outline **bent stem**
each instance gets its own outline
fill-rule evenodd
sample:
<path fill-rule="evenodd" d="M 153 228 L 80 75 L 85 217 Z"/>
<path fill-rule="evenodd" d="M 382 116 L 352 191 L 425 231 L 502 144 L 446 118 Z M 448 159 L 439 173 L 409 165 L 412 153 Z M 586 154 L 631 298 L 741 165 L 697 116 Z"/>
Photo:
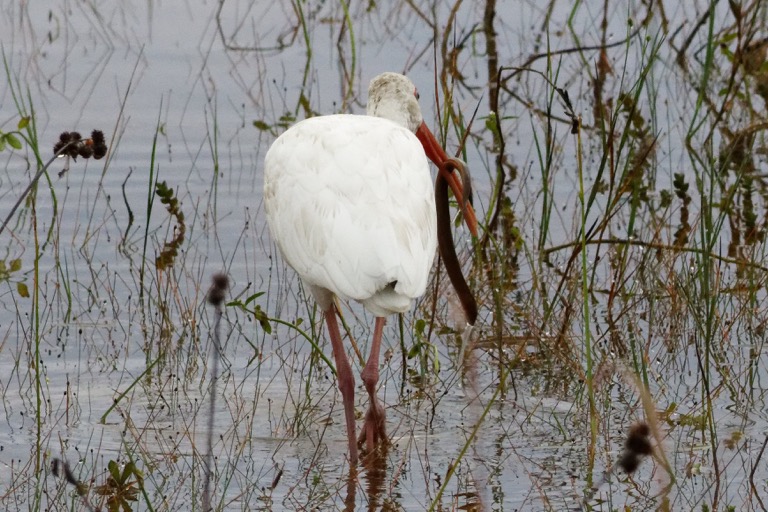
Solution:
<path fill-rule="evenodd" d="M 18 208 L 39 180 L 43 174 L 57 158 L 67 150 L 71 146 L 72 142 L 69 142 L 62 147 L 46 164 L 39 169 L 24 191 L 19 197 L 0 227 L 0 234 L 2 233 L 11 219 L 14 215 Z M 25 140 L 31 146 L 30 141 L 22 134 L 20 134 Z"/>

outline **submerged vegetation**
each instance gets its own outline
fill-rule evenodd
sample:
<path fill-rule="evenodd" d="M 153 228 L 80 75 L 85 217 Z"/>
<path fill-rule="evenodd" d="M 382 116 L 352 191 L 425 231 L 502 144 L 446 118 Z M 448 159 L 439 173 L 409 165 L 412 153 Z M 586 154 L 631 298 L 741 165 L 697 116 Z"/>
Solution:
<path fill-rule="evenodd" d="M 0 424 L 0 508 L 11 510 L 203 510 L 203 502 L 218 510 L 765 510 L 768 502 L 766 369 L 768 182 L 768 5 L 764 2 L 433 2 L 280 1 L 265 9 L 235 0 L 182 10 L 149 2 L 46 7 L 1 0 L 4 74 L 0 95 L 1 217 L 0 240 L 0 399 L 6 420 Z M 392 447 L 350 469 L 344 456 L 345 432 L 322 315 L 268 240 L 260 199 L 264 151 L 294 121 L 313 115 L 362 111 L 368 79 L 386 69 L 406 72 L 420 88 L 422 110 L 448 149 L 469 163 L 482 233 L 472 240 L 456 218 L 456 240 L 481 312 L 470 330 L 437 260 L 430 289 L 411 312 L 388 322 L 379 395 L 387 408 Z M 355 372 L 362 368 L 371 334 L 362 308 L 343 303 L 342 320 Z M 218 273 L 219 290 L 212 301 L 208 283 Z M 72 129 L 97 126 L 89 140 Z"/>

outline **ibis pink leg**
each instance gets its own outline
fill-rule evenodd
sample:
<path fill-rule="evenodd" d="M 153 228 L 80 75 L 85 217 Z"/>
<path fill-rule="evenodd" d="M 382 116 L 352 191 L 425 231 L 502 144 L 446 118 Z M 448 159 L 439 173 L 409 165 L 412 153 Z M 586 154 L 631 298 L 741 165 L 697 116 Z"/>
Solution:
<path fill-rule="evenodd" d="M 331 341 L 336 364 L 336 369 L 338 385 L 341 392 L 343 401 L 348 438 L 350 465 L 356 467 L 358 460 L 358 451 L 356 442 L 354 400 L 354 378 L 350 364 L 345 350 L 343 345 L 340 331 L 336 316 L 336 310 L 333 305 L 324 313 Z"/>
<path fill-rule="evenodd" d="M 379 377 L 379 356 L 382 336 L 386 318 L 377 316 L 375 323 L 374 335 L 369 357 L 361 375 L 364 384 L 369 395 L 369 408 L 365 418 L 364 426 L 359 439 L 359 443 L 365 442 L 366 450 L 371 454 L 378 442 L 387 442 L 386 432 L 385 411 L 377 399 L 377 385 Z"/>

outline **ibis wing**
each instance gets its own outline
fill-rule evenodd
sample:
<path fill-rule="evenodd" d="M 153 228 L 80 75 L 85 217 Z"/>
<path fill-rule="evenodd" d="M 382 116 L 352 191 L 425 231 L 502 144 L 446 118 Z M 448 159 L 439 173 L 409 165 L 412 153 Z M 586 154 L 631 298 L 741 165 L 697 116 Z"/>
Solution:
<path fill-rule="evenodd" d="M 407 310 L 412 299 L 424 293 L 436 250 L 436 225 L 433 189 L 424 151 L 415 136 L 406 129 L 388 120 L 366 116 L 337 115 L 313 118 L 300 122 L 280 136 L 270 149 L 266 157 L 264 197 L 270 232 L 285 259 L 307 283 L 326 289 L 340 296 L 361 301 L 377 315 Z"/>

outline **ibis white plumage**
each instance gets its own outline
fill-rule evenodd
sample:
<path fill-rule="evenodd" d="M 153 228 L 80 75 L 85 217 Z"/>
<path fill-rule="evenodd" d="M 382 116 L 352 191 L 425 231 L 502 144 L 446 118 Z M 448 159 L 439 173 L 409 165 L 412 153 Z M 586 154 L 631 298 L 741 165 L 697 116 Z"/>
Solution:
<path fill-rule="evenodd" d="M 270 233 L 285 260 L 297 273 L 309 289 L 324 313 L 335 357 L 338 383 L 344 403 L 350 460 L 353 465 L 357 462 L 354 404 L 354 379 L 337 323 L 334 296 L 358 301 L 377 317 L 369 358 L 361 375 L 371 401 L 360 439 L 371 451 L 378 442 L 386 441 L 385 414 L 376 397 L 380 344 L 386 316 L 409 310 L 413 300 L 424 294 L 438 243 L 435 192 L 431 182 L 427 156 L 435 162 L 460 204 L 464 204 L 462 184 L 451 171 L 462 164 L 447 156 L 424 124 L 413 83 L 402 74 L 384 73 L 373 80 L 369 88 L 368 115 L 333 115 L 310 118 L 295 124 L 273 143 L 265 158 L 264 201 Z M 476 221 L 470 205 L 464 210 L 468 224 L 475 234 Z"/>

